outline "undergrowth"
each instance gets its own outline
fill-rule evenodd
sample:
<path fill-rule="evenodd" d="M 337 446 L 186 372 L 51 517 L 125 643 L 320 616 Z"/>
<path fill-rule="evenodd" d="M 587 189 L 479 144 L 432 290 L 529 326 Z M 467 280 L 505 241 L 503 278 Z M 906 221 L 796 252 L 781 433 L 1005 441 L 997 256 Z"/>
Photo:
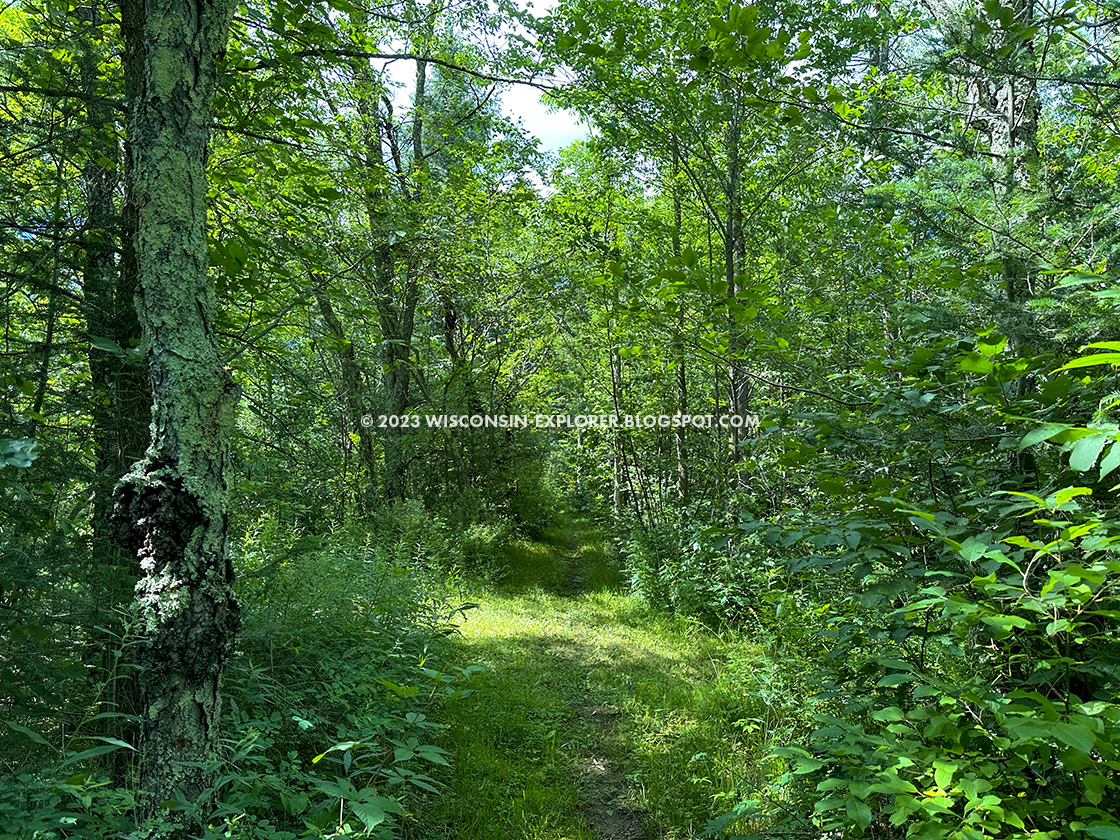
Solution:
<path fill-rule="evenodd" d="M 415 793 L 436 791 L 430 769 L 447 763 L 447 753 L 435 743 L 443 728 L 431 715 L 434 708 L 465 693 L 459 685 L 472 669 L 446 661 L 446 638 L 468 608 L 457 580 L 458 545 L 447 529 L 425 522 L 416 505 L 383 512 L 371 534 L 355 530 L 316 536 L 293 534 L 268 517 L 252 528 L 234 553 L 244 620 L 237 652 L 224 677 L 224 755 L 213 771 L 214 786 L 199 802 L 173 803 L 166 816 L 199 838 L 259 838 L 394 837 Z M 132 837 L 136 777 L 112 784 L 106 763 L 111 754 L 135 752 L 134 745 L 103 733 L 120 715 L 90 706 L 79 736 L 57 744 L 30 727 L 8 722 L 12 735 L 39 749 L 46 759 L 27 764 L 0 789 L 0 839 L 9 840 Z M 127 634 L 109 643 L 127 652 Z"/>

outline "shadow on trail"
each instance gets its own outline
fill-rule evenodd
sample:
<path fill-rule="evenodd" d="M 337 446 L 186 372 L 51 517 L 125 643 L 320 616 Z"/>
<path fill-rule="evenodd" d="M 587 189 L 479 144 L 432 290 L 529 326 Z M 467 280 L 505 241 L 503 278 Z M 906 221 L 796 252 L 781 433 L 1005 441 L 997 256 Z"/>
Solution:
<path fill-rule="evenodd" d="M 564 597 L 574 597 L 583 593 L 606 592 L 621 592 L 624 588 L 624 575 L 619 558 L 609 555 L 604 548 L 602 537 L 594 527 L 582 521 L 575 521 L 548 531 L 542 541 L 515 540 L 504 547 L 505 564 L 491 587 L 496 594 L 515 596 L 538 591 Z"/>
<path fill-rule="evenodd" d="M 473 663 L 484 664 L 487 670 L 474 676 L 470 685 L 479 691 L 463 702 L 475 706 L 468 716 L 488 722 L 474 731 L 470 744 L 459 743 L 460 758 L 480 767 L 520 767 L 498 782 L 475 787 L 474 797 L 482 790 L 501 790 L 505 807 L 524 814 L 527 822 L 547 779 L 558 772 L 578 781 L 579 794 L 572 813 L 582 815 L 580 830 L 567 836 L 597 840 L 650 840 L 661 836 L 630 796 L 627 776 L 638 769 L 627 743 L 626 720 L 654 710 L 687 702 L 693 688 L 687 680 L 667 676 L 670 660 L 650 650 L 634 651 L 615 644 L 588 643 L 566 633 L 546 631 L 510 635 L 498 640 L 456 642 L 460 654 Z M 506 835 L 487 828 L 482 836 L 510 838 L 529 836 L 518 830 Z"/>
<path fill-rule="evenodd" d="M 452 637 L 453 659 L 461 665 L 483 666 L 459 687 L 473 691 L 446 706 L 446 747 L 454 757 L 454 771 L 446 773 L 443 793 L 431 801 L 420 832 L 408 840 L 654 840 L 665 836 L 643 809 L 639 793 L 652 773 L 680 775 L 679 768 L 664 768 L 670 743 L 689 734 L 696 721 L 690 713 L 710 662 L 703 650 L 690 651 L 667 641 L 674 634 L 632 598 L 623 597 L 623 575 L 617 558 L 592 524 L 569 520 L 552 528 L 543 541 L 515 540 L 503 548 L 504 564 L 478 600 L 482 606 L 466 615 L 462 633 Z M 648 721 L 660 719 L 668 723 L 658 736 L 650 738 Z"/>

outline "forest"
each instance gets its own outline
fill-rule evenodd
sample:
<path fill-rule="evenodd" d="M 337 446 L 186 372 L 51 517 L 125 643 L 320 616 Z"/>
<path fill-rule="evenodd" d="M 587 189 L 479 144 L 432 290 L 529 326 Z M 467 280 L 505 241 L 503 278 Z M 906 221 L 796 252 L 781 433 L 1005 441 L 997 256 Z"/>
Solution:
<path fill-rule="evenodd" d="M 1120 281 L 1120 7 L 1112 0 L 563 0 L 543 5 L 494 0 L 4 0 L 0 19 L 0 840 L 368 837 L 380 840 L 849 840 L 1120 840 Z M 519 90 L 580 118 L 587 134 L 554 152 L 501 103 Z"/>

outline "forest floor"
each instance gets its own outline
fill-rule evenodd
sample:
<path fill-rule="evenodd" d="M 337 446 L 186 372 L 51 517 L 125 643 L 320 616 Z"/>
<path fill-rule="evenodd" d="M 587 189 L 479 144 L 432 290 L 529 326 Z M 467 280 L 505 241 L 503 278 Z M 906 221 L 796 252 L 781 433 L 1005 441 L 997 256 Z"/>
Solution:
<path fill-rule="evenodd" d="M 742 779 L 742 711 L 730 702 L 724 673 L 729 657 L 740 658 L 723 639 L 697 626 L 653 615 L 639 600 L 624 593 L 618 566 L 597 530 L 578 519 L 552 527 L 541 542 L 518 542 L 508 548 L 509 565 L 499 582 L 472 593 L 480 608 L 468 612 L 455 641 L 455 664 L 484 666 L 468 683 L 472 695 L 446 704 L 440 717 L 448 727 L 442 744 L 453 753 L 453 767 L 441 776 L 442 794 L 417 803 L 408 837 L 423 840 L 670 840 L 694 836 L 731 796 L 736 774 Z"/>

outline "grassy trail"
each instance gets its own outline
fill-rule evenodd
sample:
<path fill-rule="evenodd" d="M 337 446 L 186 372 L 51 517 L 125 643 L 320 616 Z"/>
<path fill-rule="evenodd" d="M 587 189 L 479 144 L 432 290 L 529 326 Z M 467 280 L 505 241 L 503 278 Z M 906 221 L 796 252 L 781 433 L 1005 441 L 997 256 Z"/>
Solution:
<path fill-rule="evenodd" d="M 454 767 L 441 778 L 443 793 L 417 805 L 411 837 L 420 840 L 675 840 L 693 836 L 720 807 L 731 786 L 735 768 L 742 767 L 744 745 L 732 719 L 743 713 L 730 703 L 722 676 L 728 651 L 721 639 L 694 627 L 656 617 L 635 599 L 621 593 L 619 575 L 597 532 L 583 522 L 555 526 L 541 543 L 516 543 L 508 549 L 509 567 L 502 584 L 475 595 L 481 606 L 468 614 L 456 643 L 458 664 L 485 666 L 471 681 L 472 696 L 447 704 L 442 716 L 449 728 L 443 745 L 454 753 Z"/>

